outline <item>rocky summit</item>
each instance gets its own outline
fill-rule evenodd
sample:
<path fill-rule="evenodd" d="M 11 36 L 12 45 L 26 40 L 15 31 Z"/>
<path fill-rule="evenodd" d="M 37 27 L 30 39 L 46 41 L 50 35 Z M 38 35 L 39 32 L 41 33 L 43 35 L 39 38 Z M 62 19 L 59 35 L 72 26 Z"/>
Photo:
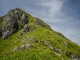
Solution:
<path fill-rule="evenodd" d="M 8 37 L 17 31 L 23 27 L 21 26 L 23 26 L 28 23 L 29 20 L 27 19 L 28 17 L 28 15 L 24 13 L 21 12 L 24 12 L 19 9 L 13 9 L 15 10 L 10 10 L 5 16 L 3 20 L 2 26 L 3 24 L 2 31 L 2 38 L 4 39 Z M 19 26 L 19 24 L 20 24 L 20 25 Z"/>
<path fill-rule="evenodd" d="M 34 17 L 28 13 L 19 8 L 16 8 L 11 10 L 5 15 L 0 17 L 0 60 L 80 60 L 80 46 L 73 42 L 72 42 L 62 34 L 59 32 L 54 31 L 49 25 L 45 23 L 40 19 L 36 17 Z"/>

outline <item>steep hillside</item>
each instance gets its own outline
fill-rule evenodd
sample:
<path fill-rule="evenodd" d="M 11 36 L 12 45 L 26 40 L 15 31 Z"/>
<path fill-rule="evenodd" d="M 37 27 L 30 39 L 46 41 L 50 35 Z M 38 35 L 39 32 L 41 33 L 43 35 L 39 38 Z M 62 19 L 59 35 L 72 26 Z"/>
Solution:
<path fill-rule="evenodd" d="M 36 17 L 34 17 L 22 10 L 18 8 L 11 10 L 4 16 L 0 17 L 0 60 L 80 60 L 80 46 L 79 46 L 76 44 L 72 42 L 62 34 L 51 29 L 51 27 L 45 23 L 40 19 Z"/>

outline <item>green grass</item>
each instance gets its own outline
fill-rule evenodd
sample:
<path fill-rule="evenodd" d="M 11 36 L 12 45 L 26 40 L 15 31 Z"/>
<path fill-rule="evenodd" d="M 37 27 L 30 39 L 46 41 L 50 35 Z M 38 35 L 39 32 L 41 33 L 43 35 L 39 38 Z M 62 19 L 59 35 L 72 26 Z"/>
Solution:
<path fill-rule="evenodd" d="M 16 37 L 20 34 L 21 30 L 11 36 L 7 39 L 3 40 L 0 41 L 0 49 L 1 47 L 0 52 L 1 60 L 9 60 L 7 59 L 14 60 L 21 60 L 19 59 L 23 60 L 27 60 L 25 59 L 30 60 L 50 60 L 48 59 L 53 60 L 60 60 L 61 58 L 59 56 L 55 55 L 53 51 L 52 51 L 45 45 L 45 41 L 49 40 L 52 46 L 56 48 L 58 48 L 64 50 L 68 50 L 68 51 L 78 55 L 79 57 L 80 52 L 78 51 L 80 51 L 79 47 L 75 44 L 74 44 L 71 42 L 60 37 L 58 37 L 60 36 L 54 33 L 52 33 L 52 31 L 46 29 L 41 27 L 42 26 L 37 26 L 37 28 L 36 29 L 21 36 L 20 36 L 18 40 L 16 40 Z M 23 41 L 27 42 L 32 45 L 32 47 L 29 51 L 28 49 L 20 50 L 16 52 L 12 52 L 12 51 L 15 46 L 19 46 L 20 47 L 22 43 L 23 37 L 25 40 Z M 71 44 L 69 47 L 72 49 L 69 49 L 67 45 L 65 47 L 59 42 L 66 42 Z M 27 40 L 27 37 L 33 37 L 33 42 Z M 36 40 L 39 41 L 37 43 L 35 42 Z M 66 56 L 68 60 L 69 57 L 68 57 L 65 55 L 65 58 Z M 64 55 L 62 55 L 63 59 L 64 57 Z M 41 42 L 40 44 L 39 42 L 40 40 Z M 75 49 L 76 47 L 76 51 Z M 55 44 L 57 45 L 54 45 Z"/>

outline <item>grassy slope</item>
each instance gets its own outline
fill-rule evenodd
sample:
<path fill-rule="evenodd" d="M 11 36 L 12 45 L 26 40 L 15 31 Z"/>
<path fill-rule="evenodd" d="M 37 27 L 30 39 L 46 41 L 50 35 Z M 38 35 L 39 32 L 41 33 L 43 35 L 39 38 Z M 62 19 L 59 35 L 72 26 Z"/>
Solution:
<path fill-rule="evenodd" d="M 55 48 L 61 49 L 62 51 L 67 50 L 68 53 L 72 53 L 77 55 L 80 56 L 80 47 L 76 44 L 72 42 L 64 37 L 60 37 L 62 36 L 56 32 L 49 29 L 49 27 L 47 27 L 47 29 L 42 27 L 42 26 L 37 25 L 33 22 L 34 18 L 31 16 L 29 16 L 30 22 L 29 20 L 28 26 L 32 28 L 35 26 L 35 29 L 27 33 L 19 37 L 17 41 L 16 37 L 20 34 L 20 32 L 23 30 L 19 30 L 19 31 L 15 33 L 11 36 L 8 38 L 4 40 L 3 41 L 0 37 L 0 60 L 60 60 L 65 59 L 63 60 L 67 59 L 71 59 L 68 57 L 63 53 L 60 54 L 62 55 L 59 55 L 53 51 L 49 49 L 50 48 L 46 45 L 46 41 L 49 41 L 51 45 Z M 14 47 L 17 46 L 20 48 L 20 47 L 22 44 L 22 42 L 27 42 L 31 45 L 31 49 L 18 50 L 17 52 L 13 52 Z M 33 37 L 33 40 L 31 41 L 26 39 L 29 37 Z M 60 43 L 62 42 L 66 42 L 67 44 L 68 45 L 62 44 Z"/>

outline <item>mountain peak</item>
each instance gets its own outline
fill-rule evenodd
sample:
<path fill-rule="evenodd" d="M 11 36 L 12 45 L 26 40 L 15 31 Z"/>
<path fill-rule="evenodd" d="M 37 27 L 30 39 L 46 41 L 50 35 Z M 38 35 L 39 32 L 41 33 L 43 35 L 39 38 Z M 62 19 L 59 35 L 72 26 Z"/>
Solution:
<path fill-rule="evenodd" d="M 36 17 L 34 17 L 28 13 L 18 8 L 14 8 L 16 9 L 11 10 L 5 15 L 1 17 L 0 18 L 0 55 L 1 53 L 0 57 L 1 55 L 0 59 L 3 60 L 10 60 L 8 59 L 13 60 L 11 59 L 16 60 L 51 60 L 49 59 L 54 60 L 79 60 L 80 58 L 80 46 L 79 46 L 76 44 L 72 42 L 62 34 L 53 30 L 49 25 L 45 23 L 40 19 Z"/>
<path fill-rule="evenodd" d="M 18 8 L 15 9 L 11 10 L 5 15 L 5 16 L 3 20 L 2 26 L 3 24 L 2 31 L 2 35 L 3 39 L 7 38 L 8 37 L 17 31 L 23 27 L 21 25 L 23 25 L 27 24 L 29 20 L 28 19 L 29 16 L 26 16 L 28 15 L 24 13 L 26 12 L 22 12 L 24 11 Z M 20 24 L 20 25 L 19 25 L 19 24 Z"/>
<path fill-rule="evenodd" d="M 1 31 L 2 31 L 0 35 L 0 37 L 1 35 L 3 39 L 4 39 L 10 36 L 14 33 L 23 28 L 25 24 L 27 24 L 31 21 L 30 17 L 32 17 L 31 15 L 22 10 L 18 8 L 14 8 L 16 9 L 11 10 L 5 15 L 3 20 L 2 25 Z M 46 24 L 41 20 L 39 18 L 33 17 L 33 18 L 32 22 L 33 22 L 38 25 L 43 26 L 46 28 L 48 27 L 49 28 L 51 27 Z"/>

